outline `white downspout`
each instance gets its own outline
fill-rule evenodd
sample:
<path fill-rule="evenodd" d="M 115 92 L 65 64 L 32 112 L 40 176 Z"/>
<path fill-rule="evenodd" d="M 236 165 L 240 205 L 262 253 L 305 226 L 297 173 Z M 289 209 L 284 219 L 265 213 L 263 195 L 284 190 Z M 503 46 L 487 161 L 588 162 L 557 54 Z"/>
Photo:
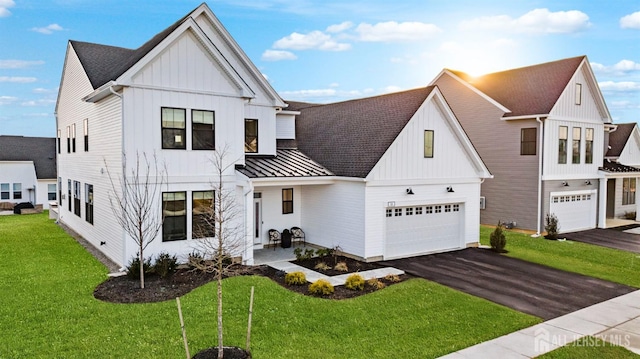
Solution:
<path fill-rule="evenodd" d="M 252 207 L 252 211 L 248 211 L 246 207 L 253 206 L 252 199 L 248 195 L 254 193 L 254 186 L 253 182 L 249 178 L 247 186 L 245 186 L 249 188 L 244 192 L 243 197 L 245 205 L 244 225 L 245 235 L 244 246 L 243 265 L 253 265 L 254 261 L 253 252 L 253 231 L 248 230 L 249 223 L 253 222 L 251 218 L 249 218 L 249 212 L 253 213 L 253 217 L 255 214 Z M 249 250 L 251 250 L 251 259 L 248 258 Z"/>
<path fill-rule="evenodd" d="M 539 237 L 541 234 L 541 225 L 542 217 L 541 213 L 542 207 L 542 190 L 543 152 L 544 122 L 539 118 L 541 117 L 537 115 L 536 120 L 540 125 L 539 145 L 539 149 L 538 180 L 538 187 L 537 210 L 537 232 L 531 236 L 534 237 Z"/>
<path fill-rule="evenodd" d="M 112 84 L 112 85 L 108 87 L 110 92 L 114 95 L 120 98 L 121 104 L 121 146 L 122 154 L 124 154 L 124 143 L 125 145 L 124 136 L 125 138 L 124 120 L 125 116 L 124 101 L 123 95 L 116 92 L 112 87 L 116 84 Z M 122 259 L 123 267 L 119 269 L 124 272 L 126 264 L 128 263 L 126 255 L 127 242 L 126 244 L 127 235 L 123 230 L 122 236 Z M 122 164 L 124 167 L 124 158 L 122 158 Z M 127 170 L 123 167 L 122 169 L 123 173 Z"/>

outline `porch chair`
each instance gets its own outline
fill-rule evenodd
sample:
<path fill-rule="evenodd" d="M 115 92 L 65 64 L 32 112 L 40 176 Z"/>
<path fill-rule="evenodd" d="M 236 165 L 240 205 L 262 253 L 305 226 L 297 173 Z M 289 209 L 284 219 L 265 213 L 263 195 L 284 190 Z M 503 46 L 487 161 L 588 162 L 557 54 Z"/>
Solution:
<path fill-rule="evenodd" d="M 305 246 L 306 246 L 306 240 L 304 231 L 299 227 L 292 227 L 291 230 L 291 234 L 292 242 L 298 242 L 302 241 Z"/>
<path fill-rule="evenodd" d="M 269 245 L 273 240 L 274 244 L 274 250 L 275 252 L 277 242 L 280 242 L 281 240 L 281 235 L 279 231 L 274 229 L 270 229 L 268 232 L 269 238 Z"/>

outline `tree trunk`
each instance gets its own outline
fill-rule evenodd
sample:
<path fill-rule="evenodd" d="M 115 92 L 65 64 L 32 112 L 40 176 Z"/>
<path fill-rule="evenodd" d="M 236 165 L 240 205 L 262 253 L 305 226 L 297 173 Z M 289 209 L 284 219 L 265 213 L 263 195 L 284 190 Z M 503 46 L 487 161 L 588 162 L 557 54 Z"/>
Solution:
<path fill-rule="evenodd" d="M 222 300 L 222 274 L 219 270 L 217 277 L 218 277 L 217 284 L 217 289 L 218 309 L 217 307 L 218 315 L 217 321 L 218 331 L 218 359 L 222 359 L 224 354 L 223 351 L 223 333 Z"/>
<path fill-rule="evenodd" d="M 140 241 L 139 250 L 139 258 L 140 270 L 139 268 L 140 274 L 140 288 L 144 290 L 144 261 L 143 248 L 142 241 Z M 140 237 L 138 238 L 142 238 L 142 232 L 140 229 Z"/>

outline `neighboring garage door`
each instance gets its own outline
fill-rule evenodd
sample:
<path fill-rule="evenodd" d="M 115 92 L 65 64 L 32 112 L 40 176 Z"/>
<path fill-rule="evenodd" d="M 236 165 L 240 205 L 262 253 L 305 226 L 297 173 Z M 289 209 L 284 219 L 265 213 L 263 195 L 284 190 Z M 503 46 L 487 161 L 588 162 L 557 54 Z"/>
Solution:
<path fill-rule="evenodd" d="M 453 204 L 440 204 L 406 207 L 392 207 L 386 209 L 386 230 L 385 259 L 405 257 L 463 247 L 462 229 L 463 225 L 464 211 L 463 204 L 459 203 Z"/>
<path fill-rule="evenodd" d="M 558 219 L 559 232 L 569 232 L 578 230 L 591 229 L 596 227 L 597 205 L 597 198 L 595 189 L 590 191 L 554 192 L 551 193 L 550 202 L 550 213 L 555 214 Z"/>

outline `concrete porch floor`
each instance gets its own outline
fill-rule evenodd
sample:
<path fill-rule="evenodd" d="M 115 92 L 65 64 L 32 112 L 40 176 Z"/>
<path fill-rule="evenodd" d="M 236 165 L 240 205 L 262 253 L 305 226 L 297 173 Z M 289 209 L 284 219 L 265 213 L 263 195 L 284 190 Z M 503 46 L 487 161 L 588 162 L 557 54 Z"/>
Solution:
<path fill-rule="evenodd" d="M 640 223 L 640 222 L 635 221 L 633 220 L 629 220 L 621 218 L 607 218 L 606 221 L 606 226 L 607 228 L 611 228 L 629 225 L 638 224 Z"/>
<path fill-rule="evenodd" d="M 295 260 L 296 258 L 294 251 L 297 248 L 302 248 L 303 252 L 306 249 L 315 249 L 318 247 L 307 244 L 295 244 L 288 248 L 284 248 L 277 246 L 274 251 L 274 247 L 266 247 L 262 249 L 254 249 L 254 265 L 260 265 L 285 261 L 286 262 Z"/>

